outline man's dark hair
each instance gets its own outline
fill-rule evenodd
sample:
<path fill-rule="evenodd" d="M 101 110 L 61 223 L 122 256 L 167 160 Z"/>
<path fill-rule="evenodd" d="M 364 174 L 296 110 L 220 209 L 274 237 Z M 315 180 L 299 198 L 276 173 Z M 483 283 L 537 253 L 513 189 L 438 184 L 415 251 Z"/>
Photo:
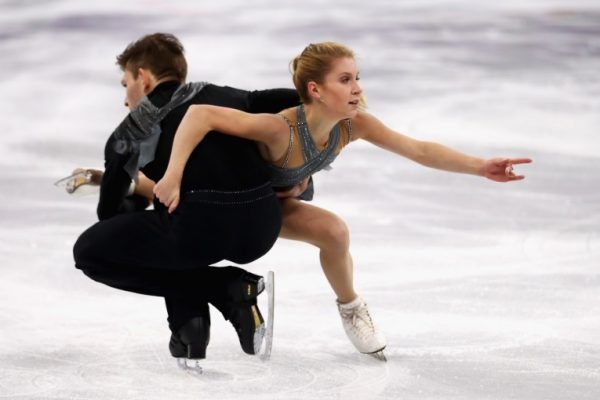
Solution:
<path fill-rule="evenodd" d="M 123 52 L 117 56 L 117 63 L 123 71 L 130 71 L 136 79 L 140 68 L 148 69 L 159 80 L 169 77 L 185 82 L 187 74 L 187 63 L 184 54 L 184 48 L 180 41 L 172 34 L 164 33 L 154 33 L 143 37 L 136 41 L 129 44 Z"/>

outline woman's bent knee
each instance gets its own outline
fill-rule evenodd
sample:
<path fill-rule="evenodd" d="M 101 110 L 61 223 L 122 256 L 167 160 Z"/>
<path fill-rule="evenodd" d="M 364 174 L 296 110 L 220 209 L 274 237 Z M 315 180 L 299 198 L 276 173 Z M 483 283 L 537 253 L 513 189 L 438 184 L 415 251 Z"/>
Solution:
<path fill-rule="evenodd" d="M 349 231 L 347 226 L 344 221 L 336 217 L 329 220 L 324 225 L 322 236 L 326 244 L 332 246 L 347 248 L 349 247 Z"/>

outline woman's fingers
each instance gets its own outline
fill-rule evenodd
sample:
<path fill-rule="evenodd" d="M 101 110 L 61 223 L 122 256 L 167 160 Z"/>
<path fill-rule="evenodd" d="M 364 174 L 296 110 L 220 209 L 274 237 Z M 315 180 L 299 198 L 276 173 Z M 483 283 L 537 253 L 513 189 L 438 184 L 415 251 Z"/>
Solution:
<path fill-rule="evenodd" d="M 529 158 L 517 158 L 513 159 L 509 159 L 508 162 L 511 164 L 520 164 L 531 163 L 533 160 Z"/>
<path fill-rule="evenodd" d="M 168 211 L 170 215 L 177 207 L 179 202 L 179 196 L 176 196 L 170 203 L 170 205 L 168 205 Z"/>

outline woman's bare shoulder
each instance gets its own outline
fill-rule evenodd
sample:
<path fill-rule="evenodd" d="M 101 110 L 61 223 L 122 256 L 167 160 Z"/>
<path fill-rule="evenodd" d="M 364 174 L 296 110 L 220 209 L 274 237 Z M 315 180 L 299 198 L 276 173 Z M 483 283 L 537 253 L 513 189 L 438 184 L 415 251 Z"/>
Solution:
<path fill-rule="evenodd" d="M 283 110 L 277 114 L 284 117 L 291 122 L 295 124 L 297 120 L 296 111 L 296 107 L 292 107 Z"/>
<path fill-rule="evenodd" d="M 354 117 L 350 119 L 352 127 L 352 135 L 354 140 L 367 136 L 369 132 L 380 127 L 381 123 L 378 119 L 371 114 L 365 111 L 359 111 Z"/>

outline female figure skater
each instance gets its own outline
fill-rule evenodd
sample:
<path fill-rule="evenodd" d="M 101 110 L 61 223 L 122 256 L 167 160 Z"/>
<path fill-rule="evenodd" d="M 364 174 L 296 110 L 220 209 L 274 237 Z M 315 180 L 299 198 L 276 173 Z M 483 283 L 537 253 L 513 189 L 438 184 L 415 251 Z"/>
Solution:
<path fill-rule="evenodd" d="M 258 141 L 261 152 L 270 165 L 272 185 L 285 191 L 293 186 L 308 187 L 302 197 L 309 200 L 312 196 L 312 184 L 308 180 L 311 175 L 328 166 L 346 145 L 360 139 L 429 167 L 454 172 L 473 174 L 500 182 L 522 180 L 524 176 L 513 173 L 513 165 L 532 162 L 527 158 L 497 158 L 486 160 L 461 153 L 437 143 L 417 140 L 392 130 L 373 116 L 361 110 L 362 90 L 359 84 L 359 73 L 353 52 L 343 45 L 331 41 L 307 46 L 292 62 L 293 81 L 303 104 L 283 111 L 278 114 L 250 114 L 237 110 L 206 105 L 194 105 L 189 108 L 177 131 L 168 167 L 163 177 L 153 189 L 156 196 L 172 213 L 179 205 L 181 176 L 192 150 L 213 130 Z M 328 211 L 302 202 L 295 198 L 288 197 L 281 200 L 283 219 L 280 237 L 311 243 L 319 248 L 322 268 L 337 297 L 337 302 L 343 325 L 350 340 L 360 352 L 384 358 L 382 351 L 386 345 L 385 339 L 375 327 L 365 302 L 354 290 L 348 229 L 340 218 Z"/>

